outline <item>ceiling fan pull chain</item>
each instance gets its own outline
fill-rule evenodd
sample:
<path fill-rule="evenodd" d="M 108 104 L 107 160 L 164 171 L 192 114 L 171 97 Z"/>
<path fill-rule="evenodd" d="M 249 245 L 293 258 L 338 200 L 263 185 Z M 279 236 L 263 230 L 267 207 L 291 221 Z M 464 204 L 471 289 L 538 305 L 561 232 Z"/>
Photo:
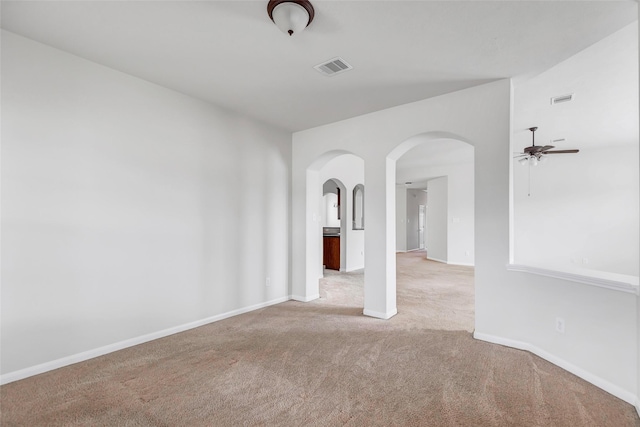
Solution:
<path fill-rule="evenodd" d="M 531 195 L 531 166 L 529 163 L 528 168 L 528 197 L 532 196 Z"/>

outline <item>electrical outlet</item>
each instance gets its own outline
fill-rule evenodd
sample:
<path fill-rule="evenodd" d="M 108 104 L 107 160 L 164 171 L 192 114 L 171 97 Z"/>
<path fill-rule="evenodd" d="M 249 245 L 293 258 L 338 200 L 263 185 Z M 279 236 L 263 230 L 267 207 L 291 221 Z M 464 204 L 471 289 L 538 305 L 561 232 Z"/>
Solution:
<path fill-rule="evenodd" d="M 269 276 L 268 278 L 267 276 L 266 281 L 265 283 L 267 287 L 270 287 L 271 283 Z"/>
<path fill-rule="evenodd" d="M 466 250 L 468 251 L 465 251 L 465 256 L 469 256 L 470 255 L 470 251 Z"/>
<path fill-rule="evenodd" d="M 582 264 L 585 265 L 589 264 L 589 259 L 587 258 L 582 258 Z"/>
<path fill-rule="evenodd" d="M 557 317 L 556 316 L 555 327 L 556 331 L 559 333 L 564 334 L 565 330 L 565 321 L 563 318 Z"/>

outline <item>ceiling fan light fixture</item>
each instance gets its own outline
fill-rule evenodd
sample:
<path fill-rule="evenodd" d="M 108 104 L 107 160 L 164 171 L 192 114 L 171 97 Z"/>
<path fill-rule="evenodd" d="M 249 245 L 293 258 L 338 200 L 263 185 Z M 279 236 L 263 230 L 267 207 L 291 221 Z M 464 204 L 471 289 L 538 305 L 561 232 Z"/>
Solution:
<path fill-rule="evenodd" d="M 524 157 L 520 159 L 519 158 L 518 162 L 520 165 L 524 166 L 528 164 L 529 162 L 529 157 Z"/>
<path fill-rule="evenodd" d="M 314 8 L 308 0 L 270 0 L 267 6 L 267 11 L 270 18 L 282 32 L 291 36 L 304 30 L 312 21 L 314 17 Z"/>

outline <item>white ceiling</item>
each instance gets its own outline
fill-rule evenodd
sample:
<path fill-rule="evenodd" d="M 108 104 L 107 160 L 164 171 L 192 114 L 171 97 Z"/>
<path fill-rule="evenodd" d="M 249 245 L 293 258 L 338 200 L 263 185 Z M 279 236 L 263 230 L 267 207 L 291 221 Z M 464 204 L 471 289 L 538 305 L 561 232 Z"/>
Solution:
<path fill-rule="evenodd" d="M 267 1 L 12 1 L 2 0 L 2 28 L 130 74 L 291 131 L 297 131 L 507 77 L 522 78 L 536 74 L 563 60 L 637 19 L 637 3 L 632 1 L 440 1 L 346 1 L 312 0 L 317 15 L 306 31 L 293 37 L 285 36 L 269 19 L 266 12 Z M 314 70 L 312 66 L 340 55 L 355 69 L 333 77 L 325 77 Z"/>

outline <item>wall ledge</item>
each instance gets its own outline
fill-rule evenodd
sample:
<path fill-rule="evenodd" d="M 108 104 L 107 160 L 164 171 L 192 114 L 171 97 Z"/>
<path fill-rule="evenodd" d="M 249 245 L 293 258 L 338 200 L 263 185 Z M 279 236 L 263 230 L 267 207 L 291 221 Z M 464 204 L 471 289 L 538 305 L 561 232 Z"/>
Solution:
<path fill-rule="evenodd" d="M 632 405 L 634 405 L 640 414 L 638 396 L 606 380 L 583 369 L 532 344 L 492 335 L 475 331 L 473 335 L 474 338 L 486 342 L 497 344 L 530 352 L 552 363 L 573 374 L 598 387 L 618 398 Z"/>
<path fill-rule="evenodd" d="M 593 270 L 587 270 L 588 275 L 581 272 L 572 272 L 531 266 L 519 264 L 508 264 L 506 267 L 508 271 L 522 272 L 570 281 L 631 294 L 640 295 L 640 289 L 639 278 L 636 276 L 625 275 L 613 273 L 601 272 Z"/>
<path fill-rule="evenodd" d="M 57 369 L 104 355 L 130 347 L 141 344 L 212 323 L 235 316 L 291 300 L 290 295 L 265 302 L 238 309 L 192 322 L 136 337 L 104 346 L 33 366 L 19 370 L 0 375 L 0 385 L 6 384 Z"/>

